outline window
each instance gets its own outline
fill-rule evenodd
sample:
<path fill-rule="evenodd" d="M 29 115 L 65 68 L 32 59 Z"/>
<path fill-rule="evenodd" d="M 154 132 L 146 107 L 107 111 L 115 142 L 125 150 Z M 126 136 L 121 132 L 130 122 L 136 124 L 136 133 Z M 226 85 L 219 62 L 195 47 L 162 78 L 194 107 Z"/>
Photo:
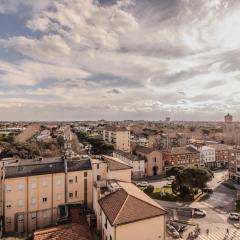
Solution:
<path fill-rule="evenodd" d="M 155 156 L 154 160 L 155 164 L 157 160 Z"/>
<path fill-rule="evenodd" d="M 97 169 L 99 169 L 99 164 L 97 164 Z"/>
<path fill-rule="evenodd" d="M 69 197 L 70 199 L 73 198 L 73 193 L 69 193 Z"/>
<path fill-rule="evenodd" d="M 69 183 L 73 183 L 73 178 L 69 178 Z"/>
<path fill-rule="evenodd" d="M 23 190 L 23 184 L 21 183 L 18 184 L 18 189 L 19 191 Z"/>
<path fill-rule="evenodd" d="M 42 182 L 42 187 L 46 187 L 47 186 L 47 182 L 48 181 L 44 180 Z"/>
<path fill-rule="evenodd" d="M 57 195 L 57 200 L 60 201 L 61 199 L 61 194 L 59 192 Z"/>
<path fill-rule="evenodd" d="M 36 181 L 32 181 L 31 183 L 31 187 L 32 189 L 36 189 Z"/>
<path fill-rule="evenodd" d="M 11 205 L 8 201 L 6 204 L 6 208 L 11 208 Z"/>
<path fill-rule="evenodd" d="M 77 184 L 77 176 L 75 176 L 75 181 Z"/>
<path fill-rule="evenodd" d="M 20 199 L 18 202 L 18 206 L 21 207 L 23 207 L 23 199 Z"/>
<path fill-rule="evenodd" d="M 13 223 L 11 221 L 11 217 L 7 217 L 6 219 L 6 223 L 7 225 L 11 225 Z"/>
<path fill-rule="evenodd" d="M 32 220 L 36 219 L 37 215 L 36 212 L 32 212 L 34 213 L 31 213 L 31 216 Z"/>
<path fill-rule="evenodd" d="M 112 236 L 110 234 L 110 240 L 112 240 Z"/>
<path fill-rule="evenodd" d="M 76 198 L 78 194 L 76 190 L 75 192 L 75 196 Z"/>
<path fill-rule="evenodd" d="M 31 198 L 31 203 L 32 205 L 36 204 L 36 198 L 34 197 Z"/>
<path fill-rule="evenodd" d="M 105 218 L 105 227 L 107 230 L 107 218 Z"/>
<path fill-rule="evenodd" d="M 47 197 L 43 197 L 42 200 L 43 202 L 47 202 Z"/>
<path fill-rule="evenodd" d="M 101 179 L 101 175 L 97 175 L 97 181 L 100 181 Z"/>
<path fill-rule="evenodd" d="M 7 192 L 11 192 L 11 185 L 7 184 L 6 186 L 6 190 Z"/>
<path fill-rule="evenodd" d="M 84 172 L 84 177 L 87 177 L 87 172 Z"/>

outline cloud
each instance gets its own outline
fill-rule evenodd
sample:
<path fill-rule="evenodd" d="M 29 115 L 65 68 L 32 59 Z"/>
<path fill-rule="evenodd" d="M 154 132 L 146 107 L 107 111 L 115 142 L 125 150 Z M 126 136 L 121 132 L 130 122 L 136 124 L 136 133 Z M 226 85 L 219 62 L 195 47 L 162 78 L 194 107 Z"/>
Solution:
<path fill-rule="evenodd" d="M 38 118 L 49 116 L 61 116 L 61 107 L 75 119 L 84 116 L 77 110 L 81 109 L 86 116 L 99 118 L 104 114 L 109 117 L 119 117 L 115 112 L 122 112 L 121 117 L 131 118 L 140 116 L 158 118 L 157 114 L 166 114 L 173 113 L 175 118 L 180 118 L 184 115 L 195 118 L 212 116 L 211 111 L 218 117 L 226 110 L 236 111 L 240 99 L 237 94 L 233 94 L 240 86 L 239 56 L 240 38 L 238 32 L 240 24 L 239 20 L 240 4 L 238 0 L 201 0 L 197 1 L 183 0 L 140 0 L 136 1 L 130 0 L 46 0 L 39 2 L 27 0 L 10 0 L 0 2 L 0 13 L 8 16 L 21 14 L 26 31 L 21 34 L 11 35 L 4 38 L 0 36 L 0 46 L 7 52 L 21 54 L 18 59 L 11 61 L 0 54 L 0 86 L 3 90 L 0 95 L 1 99 L 6 99 L 12 103 L 12 109 L 17 109 L 17 100 L 28 109 L 33 109 L 29 106 L 41 106 L 41 112 L 45 108 L 44 113 L 36 116 Z M 87 113 L 88 107 L 93 113 Z"/>

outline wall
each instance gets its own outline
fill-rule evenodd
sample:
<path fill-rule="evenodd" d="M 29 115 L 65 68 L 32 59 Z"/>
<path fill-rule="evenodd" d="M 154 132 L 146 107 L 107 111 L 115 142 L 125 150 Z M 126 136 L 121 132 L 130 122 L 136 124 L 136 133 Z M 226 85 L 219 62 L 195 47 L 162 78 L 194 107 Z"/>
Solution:
<path fill-rule="evenodd" d="M 136 240 L 165 240 L 165 218 L 164 216 L 160 216 L 158 217 L 152 218 L 127 224 L 117 226 L 116 229 L 116 239 L 114 240 Z"/>
<path fill-rule="evenodd" d="M 113 179 L 127 182 L 131 182 L 131 169 L 127 169 L 123 170 L 118 170 L 114 171 L 108 170 L 107 175 L 107 179 Z"/>

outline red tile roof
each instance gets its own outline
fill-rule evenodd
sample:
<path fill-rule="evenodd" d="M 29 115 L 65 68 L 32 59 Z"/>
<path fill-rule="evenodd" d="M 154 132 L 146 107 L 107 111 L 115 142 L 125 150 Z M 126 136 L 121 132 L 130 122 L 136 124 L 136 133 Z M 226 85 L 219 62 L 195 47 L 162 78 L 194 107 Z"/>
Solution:
<path fill-rule="evenodd" d="M 108 195 L 99 200 L 99 203 L 103 211 L 112 225 L 119 225 L 142 220 L 163 215 L 167 212 L 159 205 L 135 186 L 133 184 L 129 183 L 118 182 L 121 188 L 115 192 Z"/>
<path fill-rule="evenodd" d="M 85 225 L 77 223 L 68 223 L 70 224 L 60 225 L 58 226 L 45 229 L 34 232 L 34 240 L 67 240 L 65 239 L 74 240 L 91 240 L 92 238 L 87 225 L 85 223 Z"/>

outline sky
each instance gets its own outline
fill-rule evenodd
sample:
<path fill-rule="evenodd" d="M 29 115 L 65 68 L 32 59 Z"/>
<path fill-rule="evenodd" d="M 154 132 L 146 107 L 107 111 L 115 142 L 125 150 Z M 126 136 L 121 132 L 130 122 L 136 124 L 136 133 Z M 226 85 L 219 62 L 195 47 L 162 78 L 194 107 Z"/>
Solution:
<path fill-rule="evenodd" d="M 222 120 L 225 113 L 230 112 L 236 120 L 240 119 L 240 0 L 43 0 L 39 1 L 25 0 L 0 0 L 0 120 L 40 120 L 95 120 L 99 119 L 116 120 L 130 119 L 161 120 L 168 116 L 175 120 L 199 120 L 203 121 Z"/>

